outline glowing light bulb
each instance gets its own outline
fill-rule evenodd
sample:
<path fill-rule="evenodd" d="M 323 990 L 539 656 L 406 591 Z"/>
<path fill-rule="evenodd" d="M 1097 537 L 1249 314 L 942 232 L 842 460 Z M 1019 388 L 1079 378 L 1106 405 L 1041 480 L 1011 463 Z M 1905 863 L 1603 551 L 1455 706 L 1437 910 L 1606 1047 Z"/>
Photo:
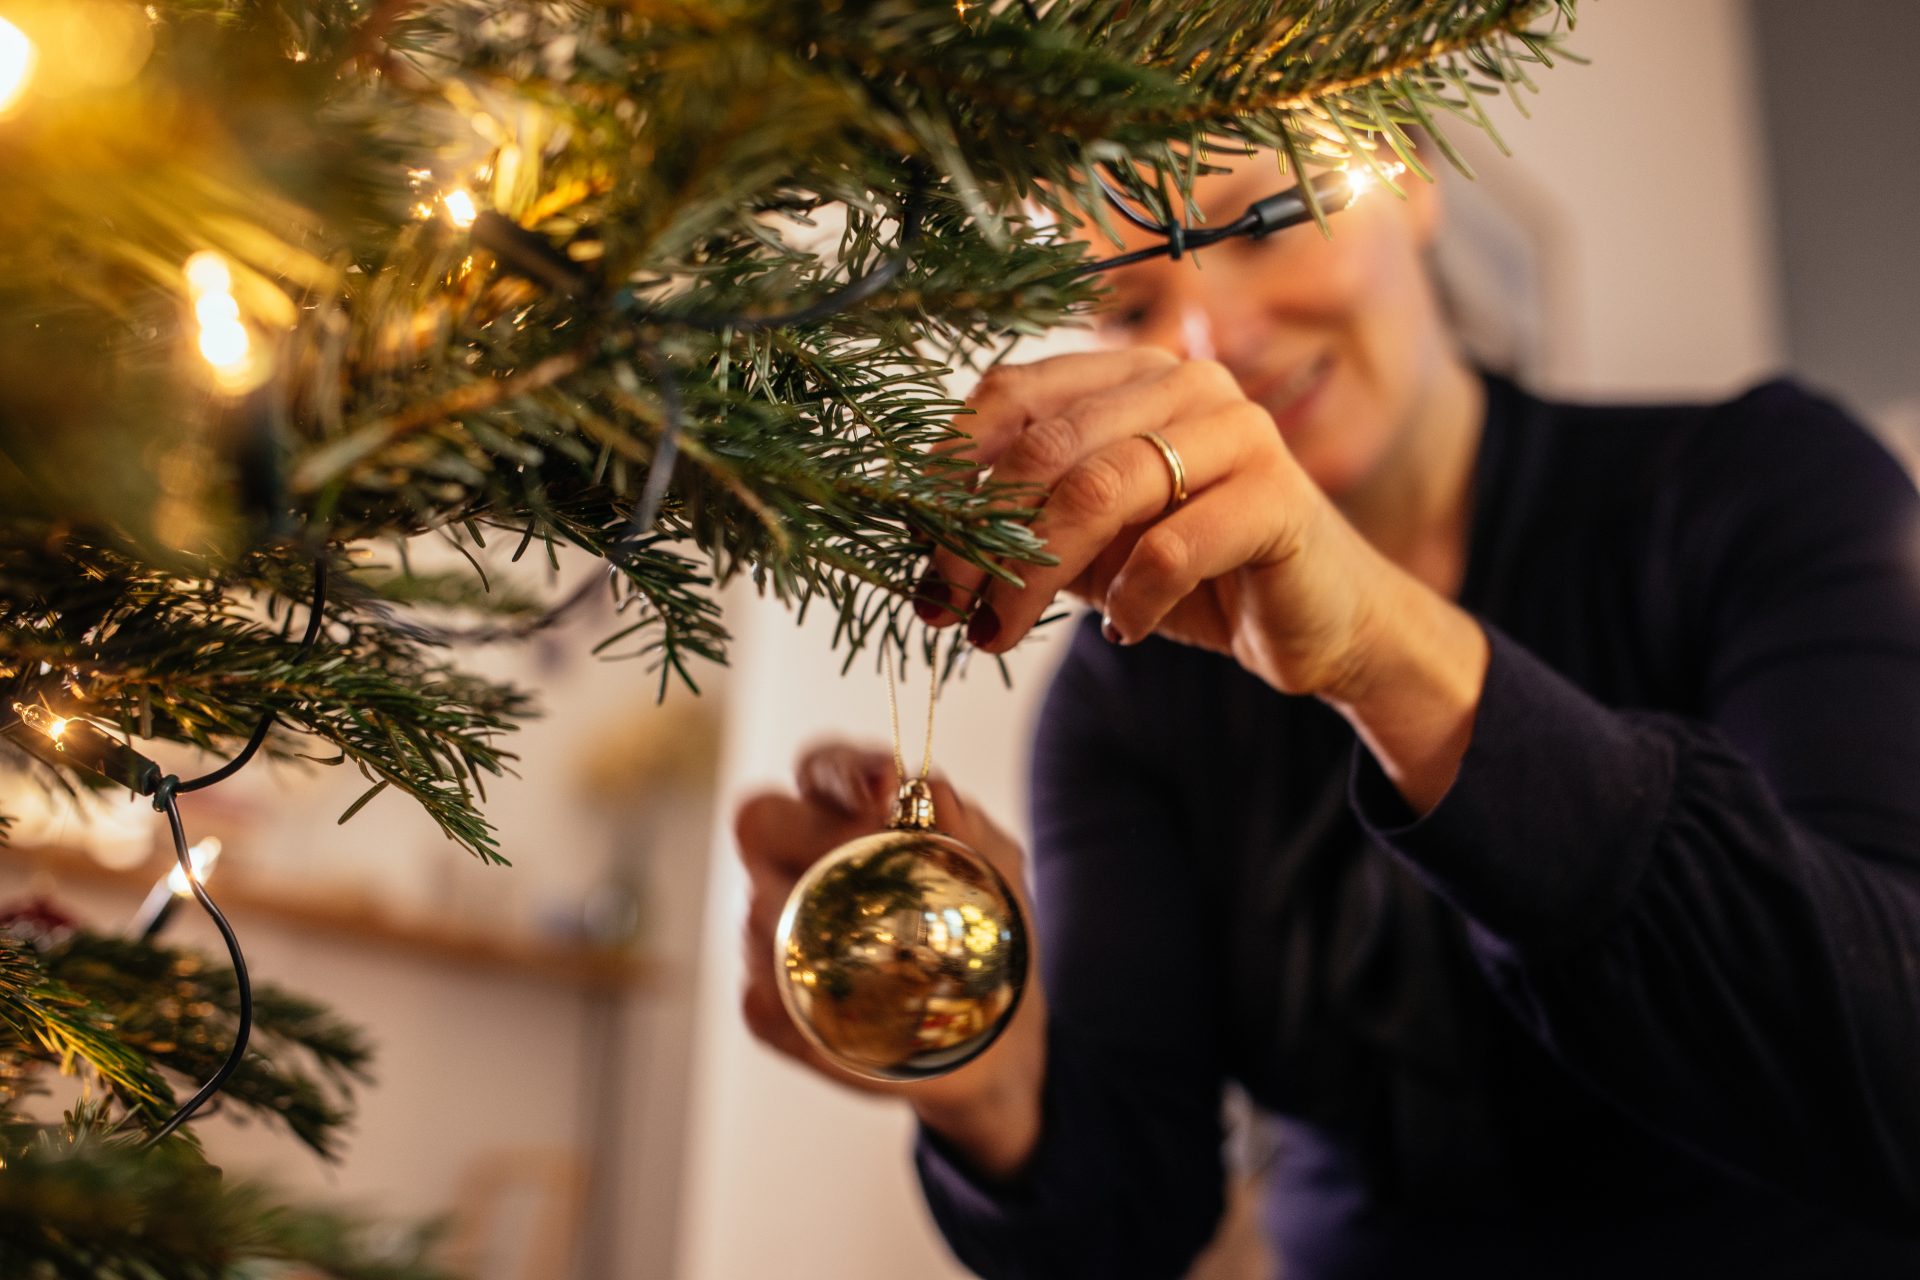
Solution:
<path fill-rule="evenodd" d="M 249 362 L 252 342 L 243 325 L 234 320 L 202 326 L 198 343 L 199 350 L 208 363 L 223 377 L 237 377 L 243 374 Z"/>
<path fill-rule="evenodd" d="M 229 294 L 232 288 L 231 272 L 222 256 L 212 251 L 201 251 L 192 255 L 184 265 L 184 273 L 190 289 L 197 300 L 208 295 Z"/>
<path fill-rule="evenodd" d="M 1355 202 L 1378 186 L 1383 175 L 1389 181 L 1397 178 L 1406 171 L 1406 166 L 1398 162 L 1378 163 L 1378 173 L 1375 172 L 1375 166 L 1360 162 L 1349 161 L 1349 167 L 1343 170 L 1349 191 L 1349 203 Z"/>
<path fill-rule="evenodd" d="M 23 96 L 32 77 L 38 60 L 38 51 L 32 40 L 18 27 L 0 16 L 0 115 L 7 113 Z"/>
<path fill-rule="evenodd" d="M 219 858 L 222 848 L 221 841 L 216 837 L 208 837 L 191 846 L 188 851 L 188 858 L 193 871 L 192 880 L 205 883 Z M 167 875 L 167 886 L 176 896 L 185 897 L 192 895 L 192 884 L 184 870 L 176 865 Z"/>
<path fill-rule="evenodd" d="M 463 188 L 457 188 L 445 194 L 444 203 L 449 218 L 457 228 L 470 228 L 478 218 L 478 211 L 472 195 Z"/>
<path fill-rule="evenodd" d="M 55 714 L 45 707 L 37 704 L 26 704 L 15 702 L 12 707 L 22 722 L 59 744 L 69 724 L 69 719 Z"/>
<path fill-rule="evenodd" d="M 223 388 L 235 391 L 250 389 L 262 379 L 264 371 L 255 357 L 251 337 L 232 292 L 232 273 L 226 261 L 217 253 L 203 250 L 189 258 L 183 269 L 199 326 L 198 348 Z"/>

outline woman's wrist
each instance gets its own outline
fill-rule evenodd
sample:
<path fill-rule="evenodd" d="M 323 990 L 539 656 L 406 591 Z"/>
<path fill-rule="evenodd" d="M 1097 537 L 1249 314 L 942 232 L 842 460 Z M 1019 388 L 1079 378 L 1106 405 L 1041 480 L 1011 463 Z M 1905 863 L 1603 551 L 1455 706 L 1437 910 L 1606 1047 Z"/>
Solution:
<path fill-rule="evenodd" d="M 1340 681 L 1318 695 L 1346 718 L 1410 808 L 1422 816 L 1435 807 L 1453 783 L 1470 741 L 1491 652 L 1485 633 L 1472 616 L 1396 566 L 1387 575 L 1380 607 L 1372 611 L 1367 632 L 1357 639 L 1354 656 Z"/>
<path fill-rule="evenodd" d="M 1045 1072 L 1044 1013 L 1034 1008 L 1025 1010 L 1002 1044 L 996 1046 L 981 1060 L 928 1088 L 910 1087 L 906 1095 L 921 1123 L 962 1155 L 976 1172 L 995 1182 L 1014 1178 L 1026 1165 L 1039 1141 L 1042 1119 L 1042 1094 Z"/>

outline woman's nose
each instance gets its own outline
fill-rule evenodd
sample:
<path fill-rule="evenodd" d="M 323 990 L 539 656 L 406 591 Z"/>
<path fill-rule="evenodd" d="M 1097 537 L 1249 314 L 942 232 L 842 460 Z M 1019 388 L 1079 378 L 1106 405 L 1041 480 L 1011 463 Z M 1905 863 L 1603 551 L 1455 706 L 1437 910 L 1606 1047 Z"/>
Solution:
<path fill-rule="evenodd" d="M 1272 322 L 1260 316 L 1248 299 L 1218 296 L 1193 296 L 1180 299 L 1164 299 L 1148 313 L 1136 329 L 1138 343 L 1161 348 L 1185 359 L 1221 361 L 1235 367 L 1271 338 Z"/>

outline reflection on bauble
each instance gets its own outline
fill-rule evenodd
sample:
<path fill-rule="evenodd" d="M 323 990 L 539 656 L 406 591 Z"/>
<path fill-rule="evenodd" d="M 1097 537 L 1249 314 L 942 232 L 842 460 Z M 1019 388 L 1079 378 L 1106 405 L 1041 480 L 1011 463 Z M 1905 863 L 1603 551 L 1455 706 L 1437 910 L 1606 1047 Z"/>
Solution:
<path fill-rule="evenodd" d="M 1010 1020 L 1025 983 L 1029 955 L 1026 927 L 1013 892 L 995 869 L 961 842 L 931 831 L 892 830 L 853 841 L 824 858 L 795 886 L 775 934 L 775 962 L 788 1011 L 802 1031 L 833 1062 L 863 1077 L 897 1081 L 920 1079 L 949 1072 L 985 1050 Z"/>

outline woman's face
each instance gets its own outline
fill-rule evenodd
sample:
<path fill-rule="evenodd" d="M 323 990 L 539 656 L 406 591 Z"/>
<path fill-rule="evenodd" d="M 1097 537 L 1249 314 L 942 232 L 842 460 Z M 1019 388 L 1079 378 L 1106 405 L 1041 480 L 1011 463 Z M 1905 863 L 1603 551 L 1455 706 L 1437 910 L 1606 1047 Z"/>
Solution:
<path fill-rule="evenodd" d="M 1258 240 L 1232 239 L 1175 262 L 1162 258 L 1115 270 L 1108 277 L 1115 294 L 1102 315 L 1102 333 L 1119 344 L 1160 346 L 1186 358 L 1218 360 L 1231 371 L 1248 397 L 1268 410 L 1290 449 L 1311 478 L 1335 500 L 1365 481 L 1415 422 L 1422 394 L 1443 364 L 1455 358 L 1423 260 L 1437 214 L 1437 195 L 1428 183 L 1410 175 L 1400 182 L 1408 200 L 1376 187 L 1330 219 L 1334 235 L 1327 240 L 1311 222 Z M 1291 185 L 1268 153 L 1236 161 L 1232 172 L 1199 178 L 1195 197 L 1210 227 L 1232 221 L 1253 201 Z M 1157 238 L 1116 218 L 1129 250 L 1153 244 Z M 1097 238 L 1095 252 L 1105 252 L 1105 237 Z"/>

